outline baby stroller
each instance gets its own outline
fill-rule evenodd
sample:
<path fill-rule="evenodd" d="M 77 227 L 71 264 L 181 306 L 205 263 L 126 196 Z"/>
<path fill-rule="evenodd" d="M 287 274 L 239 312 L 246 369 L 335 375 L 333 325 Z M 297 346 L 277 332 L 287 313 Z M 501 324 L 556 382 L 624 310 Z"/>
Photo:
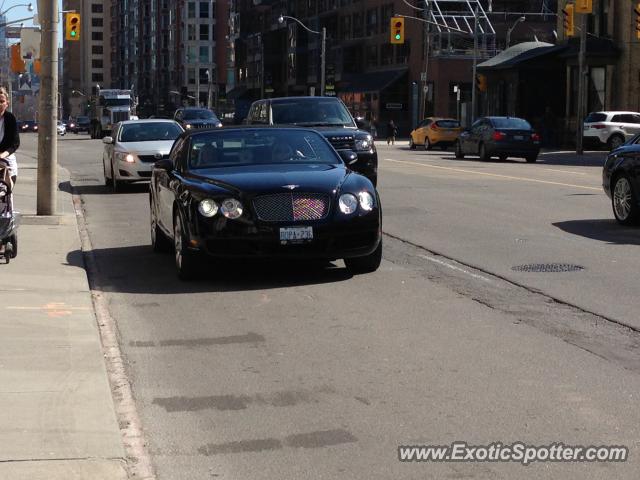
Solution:
<path fill-rule="evenodd" d="M 5 262 L 9 263 L 11 259 L 17 256 L 18 239 L 17 234 L 18 222 L 18 216 L 14 214 L 13 205 L 12 190 L 13 184 L 8 167 L 4 162 L 0 161 L 0 258 L 4 258 Z"/>

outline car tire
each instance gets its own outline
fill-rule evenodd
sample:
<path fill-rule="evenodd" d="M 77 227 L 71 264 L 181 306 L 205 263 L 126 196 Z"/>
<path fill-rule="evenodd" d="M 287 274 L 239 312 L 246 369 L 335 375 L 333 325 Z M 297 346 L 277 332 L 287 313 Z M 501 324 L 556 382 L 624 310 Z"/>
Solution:
<path fill-rule="evenodd" d="M 410 137 L 409 143 L 409 147 L 411 150 L 415 150 L 416 148 L 416 146 L 413 140 L 413 137 Z"/>
<path fill-rule="evenodd" d="M 619 147 L 623 144 L 625 143 L 625 139 L 621 135 L 615 134 L 611 136 L 607 142 L 607 145 L 610 151 L 614 150 Z"/>
<path fill-rule="evenodd" d="M 382 256 L 382 238 L 380 241 L 376 249 L 371 254 L 361 257 L 345 258 L 344 261 L 347 268 L 352 274 L 360 274 L 371 273 L 377 270 L 381 264 Z"/>
<path fill-rule="evenodd" d="M 624 173 L 614 178 L 612 185 L 612 207 L 615 218 L 621 225 L 636 225 L 640 216 L 638 205 L 638 199 L 634 191 L 629 178 Z"/>
<path fill-rule="evenodd" d="M 432 148 L 431 142 L 430 141 L 427 135 L 425 138 L 424 145 L 424 149 L 427 150 L 431 150 Z"/>
<path fill-rule="evenodd" d="M 11 259 L 16 258 L 18 253 L 18 237 L 17 233 L 15 233 L 10 236 L 8 240 L 11 244 L 11 248 L 8 255 Z"/>
<path fill-rule="evenodd" d="M 104 163 L 104 158 L 103 160 L 103 169 L 104 179 L 104 183 L 106 187 L 111 187 L 112 185 L 112 179 L 108 177 L 106 167 Z"/>
<path fill-rule="evenodd" d="M 168 253 L 171 249 L 171 243 L 158 224 L 154 206 L 150 200 L 150 226 L 151 242 L 153 251 L 157 253 Z"/>
<path fill-rule="evenodd" d="M 533 155 L 525 158 L 526 162 L 529 163 L 535 163 L 537 160 L 537 155 Z"/>
<path fill-rule="evenodd" d="M 174 215 L 174 256 L 177 274 L 180 279 L 185 281 L 194 279 L 197 272 L 197 262 L 196 255 L 187 248 L 188 244 L 180 214 L 176 211 Z"/>
<path fill-rule="evenodd" d="M 479 147 L 479 156 L 481 161 L 488 161 L 490 160 L 490 156 L 487 154 L 485 145 L 482 142 Z"/>
<path fill-rule="evenodd" d="M 464 154 L 462 150 L 462 147 L 459 141 L 456 141 L 455 148 L 455 158 L 458 159 L 464 159 Z"/>

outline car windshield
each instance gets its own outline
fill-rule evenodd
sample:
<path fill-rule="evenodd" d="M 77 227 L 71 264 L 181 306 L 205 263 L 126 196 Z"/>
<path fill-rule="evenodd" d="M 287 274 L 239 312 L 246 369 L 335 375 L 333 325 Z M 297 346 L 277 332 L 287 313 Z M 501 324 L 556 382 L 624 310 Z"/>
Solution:
<path fill-rule="evenodd" d="M 492 118 L 491 121 L 495 128 L 502 129 L 514 129 L 531 130 L 532 128 L 530 124 L 525 120 L 518 118 Z"/>
<path fill-rule="evenodd" d="M 254 130 L 245 130 L 209 131 L 193 135 L 191 148 L 189 156 L 189 168 L 195 169 L 266 164 L 337 164 L 341 163 L 340 159 L 319 133 L 307 130 L 275 129 Z"/>
<path fill-rule="evenodd" d="M 77 123 L 89 123 L 89 117 L 83 116 L 79 116 L 77 119 Z"/>
<path fill-rule="evenodd" d="M 186 120 L 203 119 L 218 120 L 214 113 L 209 110 L 203 109 L 201 110 L 185 110 L 184 115 L 184 119 Z"/>
<path fill-rule="evenodd" d="M 602 122 L 607 120 L 607 114 L 603 113 L 596 112 L 592 112 L 586 117 L 585 122 L 586 123 Z"/>
<path fill-rule="evenodd" d="M 353 119 L 348 111 L 341 102 L 337 101 L 299 100 L 293 100 L 289 101 L 283 101 L 273 102 L 271 106 L 273 118 L 273 124 L 290 124 L 304 126 L 338 126 L 351 127 L 355 126 Z"/>
<path fill-rule="evenodd" d="M 178 125 L 173 122 L 163 122 L 143 123 L 140 122 L 132 124 L 124 124 L 119 135 L 119 141 L 124 143 L 131 142 L 161 141 L 174 140 L 182 133 L 182 129 Z"/>

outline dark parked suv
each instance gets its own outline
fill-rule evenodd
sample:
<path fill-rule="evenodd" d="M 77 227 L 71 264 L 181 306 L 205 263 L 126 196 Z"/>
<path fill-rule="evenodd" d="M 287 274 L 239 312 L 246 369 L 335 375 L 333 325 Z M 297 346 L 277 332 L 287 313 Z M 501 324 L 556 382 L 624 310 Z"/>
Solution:
<path fill-rule="evenodd" d="M 212 110 L 201 107 L 186 107 L 177 109 L 173 119 L 181 125 L 185 130 L 192 129 L 212 128 L 217 127 L 222 127 L 222 123 Z"/>
<path fill-rule="evenodd" d="M 250 109 L 245 123 L 250 124 L 277 125 L 293 125 L 311 127 L 323 134 L 336 150 L 351 150 L 357 154 L 357 160 L 348 167 L 369 178 L 375 186 L 377 181 L 378 158 L 373 139 L 369 132 L 359 129 L 350 113 L 340 99 L 333 97 L 284 97 L 260 100 L 253 103 Z"/>

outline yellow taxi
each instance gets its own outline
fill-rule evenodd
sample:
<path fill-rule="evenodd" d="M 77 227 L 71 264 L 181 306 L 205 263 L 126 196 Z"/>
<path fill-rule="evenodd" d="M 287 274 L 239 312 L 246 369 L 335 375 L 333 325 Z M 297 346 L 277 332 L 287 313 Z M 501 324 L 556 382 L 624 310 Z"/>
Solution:
<path fill-rule="evenodd" d="M 458 120 L 447 118 L 442 118 L 430 117 L 423 120 L 410 134 L 410 148 L 414 149 L 418 146 L 424 146 L 425 150 L 430 150 L 434 146 L 438 146 L 445 150 L 449 145 L 454 145 L 460 134 L 463 130 Z"/>

